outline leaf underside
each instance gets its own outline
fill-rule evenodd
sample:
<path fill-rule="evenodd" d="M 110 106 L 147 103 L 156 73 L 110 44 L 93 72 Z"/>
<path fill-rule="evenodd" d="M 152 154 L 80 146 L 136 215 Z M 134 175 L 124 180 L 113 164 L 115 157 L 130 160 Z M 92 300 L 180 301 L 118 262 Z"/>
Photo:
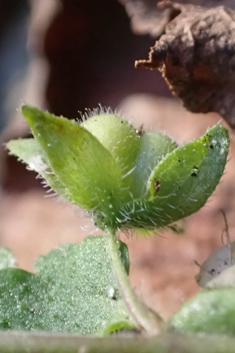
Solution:
<path fill-rule="evenodd" d="M 69 199 L 69 195 L 67 194 L 65 186 L 61 183 L 55 175 L 51 168 L 46 156 L 43 150 L 38 143 L 34 138 L 24 139 L 12 140 L 7 143 L 6 146 L 11 153 L 19 157 L 23 162 L 27 164 L 29 168 L 35 171 L 45 179 L 47 183 L 53 190 L 66 199 Z"/>

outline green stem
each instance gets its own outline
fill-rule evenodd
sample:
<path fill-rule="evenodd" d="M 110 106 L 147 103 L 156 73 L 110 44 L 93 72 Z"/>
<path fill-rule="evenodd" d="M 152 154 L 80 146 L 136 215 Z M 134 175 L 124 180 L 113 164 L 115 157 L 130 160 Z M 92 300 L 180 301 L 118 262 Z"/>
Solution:
<path fill-rule="evenodd" d="M 122 295 L 129 310 L 131 315 L 139 328 L 149 334 L 154 335 L 159 334 L 162 330 L 162 323 L 160 317 L 152 311 L 141 302 L 133 290 L 130 284 L 128 276 L 119 255 L 119 241 L 115 234 L 112 230 L 107 230 L 106 234 L 108 238 L 108 243 L 109 251 L 113 266 L 116 278 L 120 288 Z"/>

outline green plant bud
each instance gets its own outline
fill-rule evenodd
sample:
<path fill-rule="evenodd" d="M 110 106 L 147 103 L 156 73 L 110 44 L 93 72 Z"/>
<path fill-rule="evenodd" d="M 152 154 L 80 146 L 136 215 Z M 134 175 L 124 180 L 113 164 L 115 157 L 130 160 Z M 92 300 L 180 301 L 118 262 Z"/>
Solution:
<path fill-rule="evenodd" d="M 222 288 L 216 289 L 204 290 L 195 297 L 185 304 L 183 306 L 174 316 L 171 322 L 171 327 L 180 332 L 196 332 L 224 334 L 235 334 L 235 288 Z"/>
<path fill-rule="evenodd" d="M 157 166 L 160 161 L 170 152 L 177 148 L 178 144 L 169 137 L 160 133 L 156 132 L 144 132 L 140 140 L 140 150 L 135 163 L 135 168 L 131 176 L 131 181 L 130 190 L 134 198 L 139 198 L 143 196 L 147 193 L 147 182 L 153 169 Z"/>
<path fill-rule="evenodd" d="M 205 203 L 217 185 L 223 173 L 227 158 L 229 146 L 229 139 L 227 129 L 220 125 L 216 125 L 207 131 L 204 136 L 196 140 L 176 149 L 167 155 L 156 167 L 151 174 L 148 183 L 148 194 L 143 198 L 137 199 L 122 206 L 117 219 L 120 228 L 124 227 L 129 228 L 137 228 L 156 229 L 167 225 L 191 214 L 199 210 Z"/>
<path fill-rule="evenodd" d="M 87 209 L 96 209 L 96 212 L 103 214 L 109 218 L 109 223 L 112 223 L 111 219 L 119 202 L 119 192 L 121 181 L 121 175 L 117 164 L 109 152 L 91 133 L 75 122 L 61 117 L 57 117 L 48 113 L 44 113 L 33 107 L 22 105 L 21 111 L 31 127 L 32 133 L 44 152 L 52 170 L 55 174 L 60 182 L 65 186 L 67 195 L 72 202 L 81 206 Z"/>
<path fill-rule="evenodd" d="M 96 115 L 85 120 L 81 125 L 96 137 L 100 142 L 112 155 L 119 167 L 122 176 L 121 187 L 120 191 L 122 200 L 123 201 L 131 200 L 130 189 L 130 180 L 132 176 L 132 173 L 135 168 L 135 162 L 140 149 L 140 137 L 137 130 L 127 121 L 113 114 L 103 114 L 101 115 Z"/>
<path fill-rule="evenodd" d="M 56 191 L 68 200 L 90 211 L 97 226 L 104 230 L 108 228 L 115 229 L 132 229 L 145 230 L 145 234 L 173 223 L 197 211 L 202 207 L 217 185 L 225 167 L 229 145 L 228 131 L 222 126 L 217 125 L 207 131 L 203 137 L 180 147 L 168 137 L 158 133 L 149 133 L 139 134 L 130 123 L 112 114 L 91 117 L 80 125 L 75 122 L 43 112 L 33 107 L 23 105 L 21 109 L 32 130 L 35 140 L 19 140 L 8 143 L 7 147 L 46 179 L 47 183 Z"/>

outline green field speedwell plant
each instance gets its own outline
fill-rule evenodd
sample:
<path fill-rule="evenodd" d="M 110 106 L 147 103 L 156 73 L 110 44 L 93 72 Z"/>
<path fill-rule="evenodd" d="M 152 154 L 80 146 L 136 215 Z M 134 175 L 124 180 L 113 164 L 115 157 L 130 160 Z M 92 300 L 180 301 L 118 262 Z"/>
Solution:
<path fill-rule="evenodd" d="M 40 174 L 57 193 L 69 201 L 89 211 L 99 228 L 112 231 L 139 228 L 155 230 L 172 223 L 197 211 L 202 207 L 217 185 L 223 172 L 227 156 L 229 143 L 227 130 L 219 125 L 214 126 L 201 138 L 180 147 L 168 137 L 159 133 L 147 132 L 142 135 L 127 121 L 112 114 L 104 114 L 91 117 L 80 124 L 61 117 L 56 117 L 48 113 L 44 113 L 35 108 L 27 106 L 22 106 L 21 111 L 31 127 L 34 139 L 10 141 L 7 145 L 10 151 L 19 157 Z"/>
<path fill-rule="evenodd" d="M 205 203 L 217 185 L 224 171 L 229 147 L 228 131 L 222 125 L 216 125 L 208 130 L 202 137 L 180 147 L 169 137 L 160 133 L 139 131 L 127 121 L 114 114 L 102 111 L 93 114 L 81 123 L 52 115 L 30 106 L 22 105 L 20 110 L 29 124 L 34 138 L 10 141 L 6 146 L 10 151 L 43 177 L 51 188 L 64 199 L 86 210 L 98 227 L 105 232 L 105 236 L 87 237 L 82 243 L 62 246 L 37 260 L 35 266 L 36 275 L 10 266 L 14 261 L 6 261 L 11 257 L 4 248 L 1 254 L 6 264 L 0 272 L 0 328 L 11 329 L 62 331 L 90 335 L 104 335 L 120 329 L 135 329 L 153 334 L 160 332 L 164 326 L 160 318 L 150 310 L 137 298 L 128 281 L 129 262 L 127 246 L 118 239 L 117 231 L 157 231 L 199 210 Z"/>

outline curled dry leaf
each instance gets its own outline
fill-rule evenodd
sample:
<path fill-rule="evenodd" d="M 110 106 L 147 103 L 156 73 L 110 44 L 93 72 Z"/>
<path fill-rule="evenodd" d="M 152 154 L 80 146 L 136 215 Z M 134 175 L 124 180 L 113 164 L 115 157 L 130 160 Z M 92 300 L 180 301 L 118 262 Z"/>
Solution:
<path fill-rule="evenodd" d="M 176 10 L 180 10 L 180 14 L 166 26 L 165 32 L 150 51 L 149 60 L 136 61 L 136 67 L 143 67 L 153 69 L 159 69 L 175 95 L 179 97 L 183 102 L 185 107 L 192 112 L 198 113 L 217 112 L 225 119 L 233 129 L 235 126 L 235 11 L 231 9 L 221 6 L 209 9 L 191 5 L 184 5 L 167 2 L 168 6 Z"/>
<path fill-rule="evenodd" d="M 162 0 L 119 0 L 125 7 L 127 13 L 131 19 L 131 24 L 133 32 L 137 34 L 149 34 L 155 38 L 159 37 L 165 30 L 166 25 L 179 14 L 177 10 L 172 7 L 163 7 L 157 5 L 162 3 Z M 222 2 L 219 0 L 191 0 L 190 3 L 196 6 L 203 6 L 209 8 L 218 6 Z M 223 5 L 228 7 L 235 8 L 235 4 L 234 0 L 223 0 Z M 188 0 L 179 0 L 178 2 L 182 4 L 188 3 Z"/>

